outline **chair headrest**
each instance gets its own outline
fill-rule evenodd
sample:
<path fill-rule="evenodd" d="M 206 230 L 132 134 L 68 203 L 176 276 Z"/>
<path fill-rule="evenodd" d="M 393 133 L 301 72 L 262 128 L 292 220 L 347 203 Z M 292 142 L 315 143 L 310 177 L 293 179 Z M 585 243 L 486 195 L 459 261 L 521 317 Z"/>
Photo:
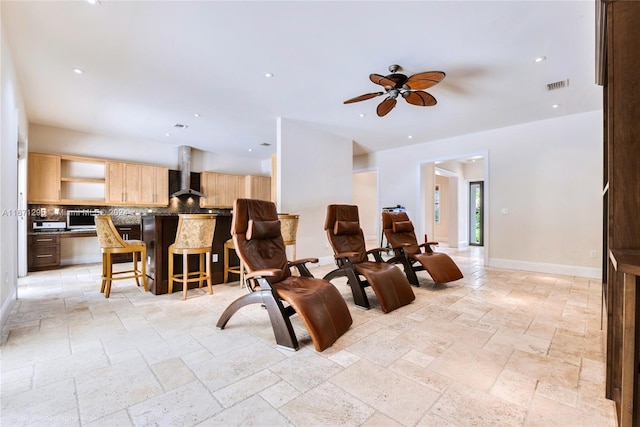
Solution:
<path fill-rule="evenodd" d="M 249 229 L 249 224 L 250 220 L 257 221 L 275 221 L 279 224 L 277 212 L 275 205 L 273 202 L 250 199 L 235 199 L 233 212 L 234 212 L 231 228 L 232 234 L 246 234 Z"/>
<path fill-rule="evenodd" d="M 415 230 L 411 221 L 396 221 L 398 222 L 393 222 L 392 227 L 393 233 L 412 232 Z"/>
<path fill-rule="evenodd" d="M 338 205 L 334 204 L 329 206 L 328 204 L 324 230 L 335 230 L 336 225 L 336 221 L 345 221 L 354 222 L 358 223 L 358 231 L 360 228 L 359 224 L 359 220 L 358 207 L 355 205 Z"/>
<path fill-rule="evenodd" d="M 281 230 L 281 225 L 279 220 L 271 221 L 262 221 L 250 219 L 248 223 L 248 228 L 245 236 L 246 240 L 263 240 L 276 238 L 280 236 Z"/>
<path fill-rule="evenodd" d="M 359 234 L 360 230 L 360 226 L 358 221 L 341 221 L 339 220 L 335 222 L 333 233 L 336 235 L 355 235 Z"/>
<path fill-rule="evenodd" d="M 384 230 L 391 229 L 393 228 L 393 223 L 398 222 L 406 221 L 410 221 L 410 220 L 406 212 L 382 212 L 382 225 Z"/>

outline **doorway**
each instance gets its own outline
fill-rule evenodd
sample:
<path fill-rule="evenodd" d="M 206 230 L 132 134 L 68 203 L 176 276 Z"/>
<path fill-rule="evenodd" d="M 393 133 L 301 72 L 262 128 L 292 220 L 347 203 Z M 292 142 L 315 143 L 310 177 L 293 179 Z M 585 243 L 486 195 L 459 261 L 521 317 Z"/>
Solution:
<path fill-rule="evenodd" d="M 469 189 L 469 245 L 480 246 L 484 246 L 484 187 L 484 181 L 471 181 Z"/>

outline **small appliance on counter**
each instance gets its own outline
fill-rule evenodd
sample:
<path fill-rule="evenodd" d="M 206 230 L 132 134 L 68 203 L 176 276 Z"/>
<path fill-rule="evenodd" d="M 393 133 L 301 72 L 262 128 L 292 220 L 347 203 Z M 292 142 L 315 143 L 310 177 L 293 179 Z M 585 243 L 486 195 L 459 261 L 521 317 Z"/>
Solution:
<path fill-rule="evenodd" d="M 33 222 L 33 231 L 62 231 L 66 229 L 66 221 L 46 220 L 37 220 Z"/>
<path fill-rule="evenodd" d="M 100 210 L 96 209 L 84 209 L 80 210 L 68 210 L 67 215 L 66 228 L 69 230 L 96 230 L 95 221 L 95 216 L 100 214 Z"/>

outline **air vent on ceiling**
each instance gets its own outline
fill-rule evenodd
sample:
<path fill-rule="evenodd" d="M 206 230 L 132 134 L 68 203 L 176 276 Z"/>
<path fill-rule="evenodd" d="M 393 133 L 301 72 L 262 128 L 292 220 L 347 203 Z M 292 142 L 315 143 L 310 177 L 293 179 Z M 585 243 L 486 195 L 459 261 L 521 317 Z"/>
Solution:
<path fill-rule="evenodd" d="M 569 78 L 565 80 L 559 81 L 547 84 L 547 89 L 548 91 L 560 89 L 569 86 Z"/>
<path fill-rule="evenodd" d="M 189 126 L 187 125 L 178 123 L 174 125 L 175 128 L 184 129 L 185 129 Z"/>
<path fill-rule="evenodd" d="M 259 145 L 263 146 L 271 146 L 271 144 L 269 143 L 264 142 Z"/>

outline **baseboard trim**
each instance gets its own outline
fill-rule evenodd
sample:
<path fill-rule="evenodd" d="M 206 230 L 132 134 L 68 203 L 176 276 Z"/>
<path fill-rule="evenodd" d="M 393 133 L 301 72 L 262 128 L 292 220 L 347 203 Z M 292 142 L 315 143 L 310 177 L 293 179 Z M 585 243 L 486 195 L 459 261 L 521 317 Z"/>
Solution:
<path fill-rule="evenodd" d="M 491 267 L 546 273 L 553 274 L 557 274 L 595 279 L 602 279 L 602 270 L 598 268 L 594 268 L 578 266 L 543 263 L 532 262 L 503 259 L 489 258 L 489 267 Z"/>
<path fill-rule="evenodd" d="M 97 263 L 101 263 L 102 261 L 101 255 L 90 255 L 76 256 L 68 258 L 61 258 L 60 265 L 66 266 L 66 265 L 89 264 Z"/>
<path fill-rule="evenodd" d="M 17 290 L 14 286 L 9 296 L 5 300 L 0 310 L 0 330 L 4 331 L 6 325 L 10 314 L 14 304 L 15 304 L 17 296 Z M 4 339 L 0 339 L 0 344 L 4 344 L 1 342 Z M 2 333 L 3 338 L 5 333 Z"/>

